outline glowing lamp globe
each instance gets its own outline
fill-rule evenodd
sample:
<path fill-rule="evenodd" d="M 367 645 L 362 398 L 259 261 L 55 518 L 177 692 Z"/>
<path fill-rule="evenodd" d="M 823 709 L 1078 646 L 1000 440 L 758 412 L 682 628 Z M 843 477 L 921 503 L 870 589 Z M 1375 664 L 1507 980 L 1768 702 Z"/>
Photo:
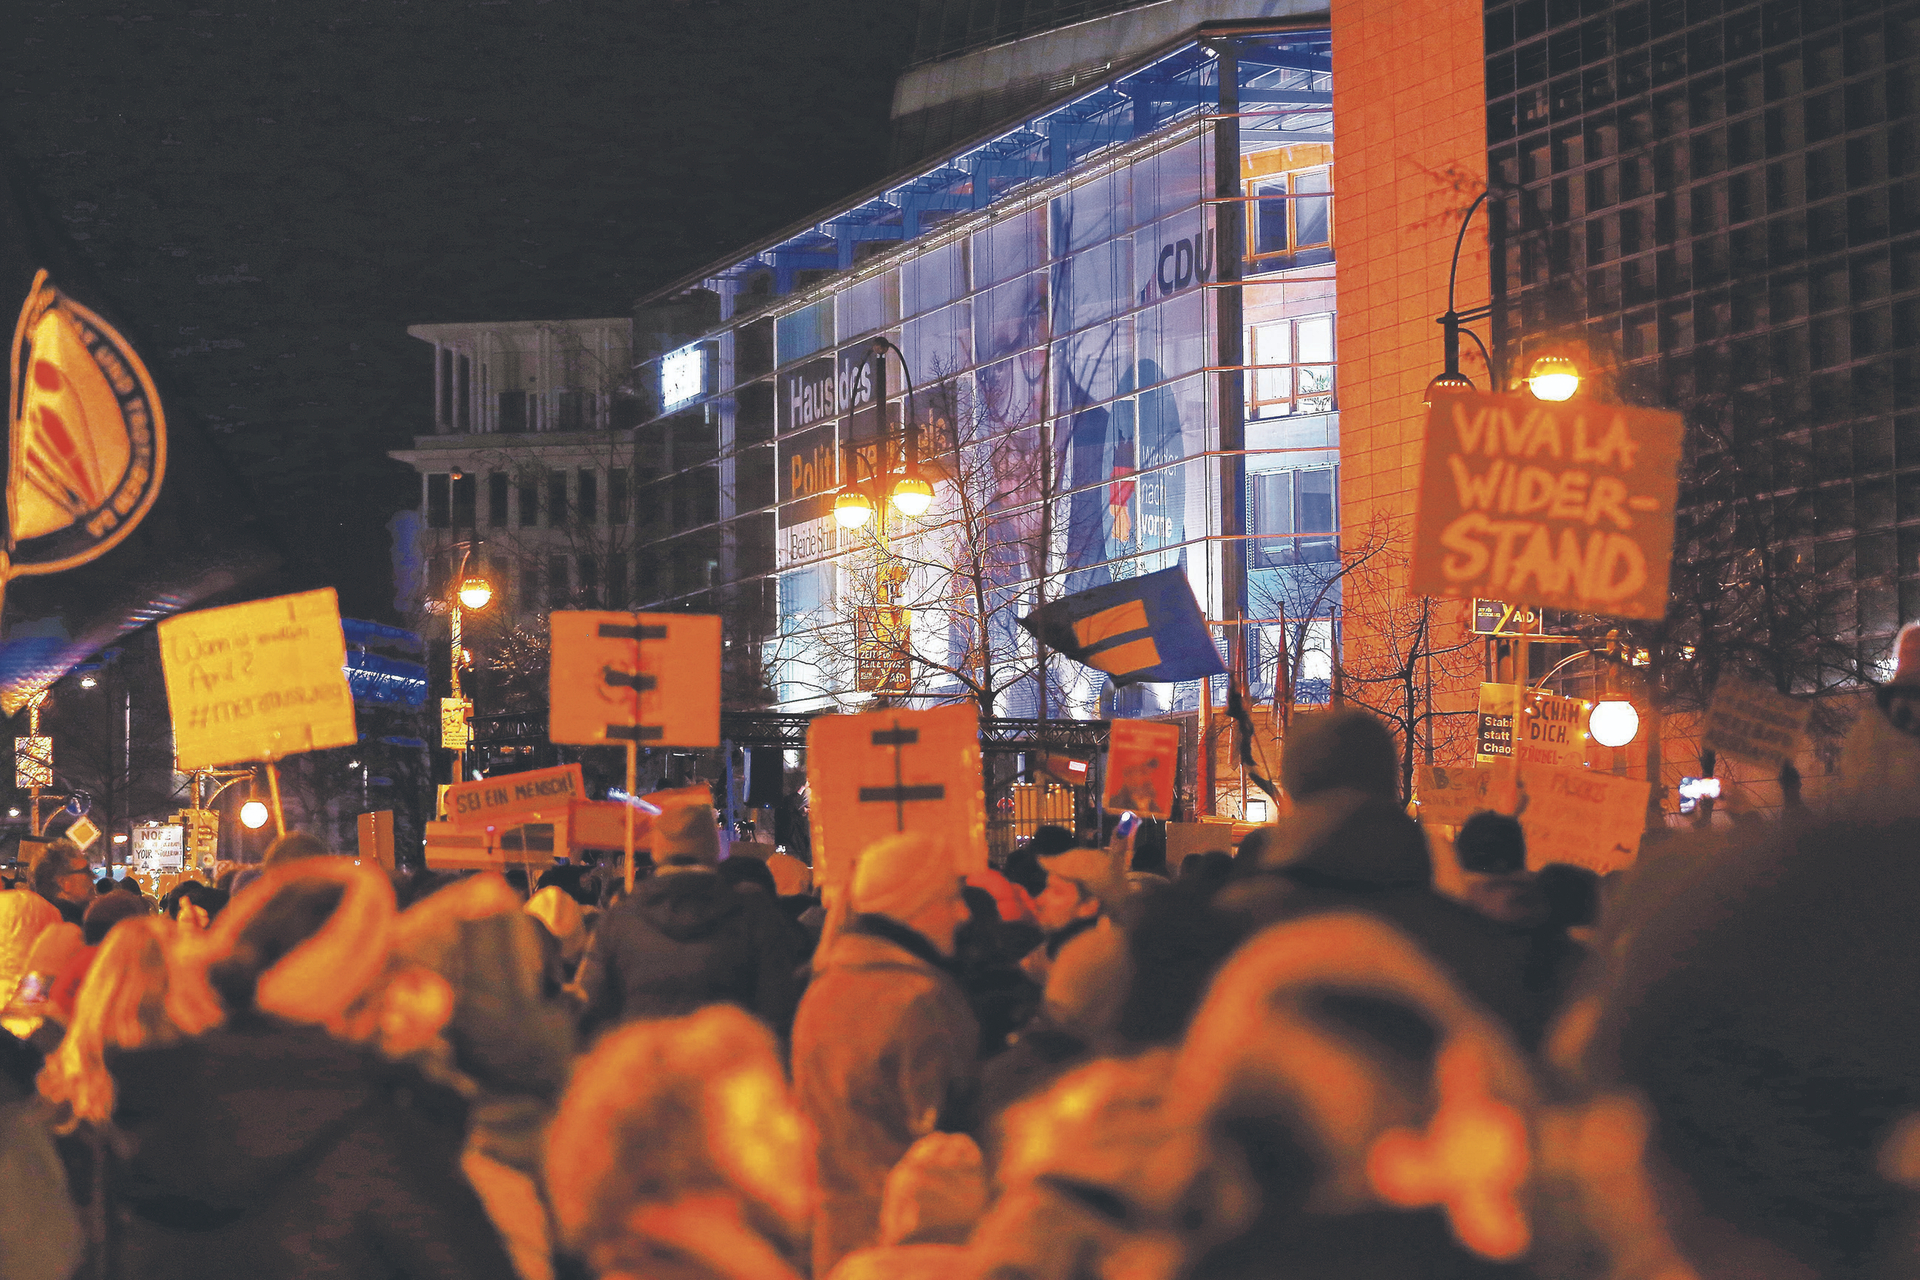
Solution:
<path fill-rule="evenodd" d="M 910 517 L 919 517 L 929 509 L 933 501 L 934 492 L 930 483 L 919 476 L 908 476 L 897 482 L 891 493 L 891 502 L 903 514 Z"/>
<path fill-rule="evenodd" d="M 1530 368 L 1527 381 L 1533 396 L 1544 401 L 1560 402 L 1570 399 L 1579 389 L 1580 379 L 1577 367 L 1565 356 L 1545 355 L 1535 360 Z"/>
<path fill-rule="evenodd" d="M 245 827 L 251 830 L 258 830 L 266 824 L 270 816 L 268 805 L 254 799 L 242 805 L 240 812 L 240 820 Z"/>
<path fill-rule="evenodd" d="M 462 582 L 458 594 L 460 602 L 466 608 L 476 610 L 486 607 L 492 598 L 492 588 L 486 580 L 476 577 L 469 577 Z"/>
<path fill-rule="evenodd" d="M 834 515 L 836 521 L 842 528 L 857 529 L 865 525 L 873 516 L 873 504 L 866 495 L 855 491 L 845 491 L 835 499 Z"/>
<path fill-rule="evenodd" d="M 1443 373 L 1430 380 L 1422 403 L 1430 407 L 1437 394 L 1472 392 L 1476 389 L 1472 381 L 1461 373 Z"/>
<path fill-rule="evenodd" d="M 1607 700 L 1595 705 L 1589 718 L 1589 732 L 1595 741 L 1605 747 L 1622 747 L 1633 740 L 1639 728 L 1639 716 L 1632 703 L 1622 700 Z"/>

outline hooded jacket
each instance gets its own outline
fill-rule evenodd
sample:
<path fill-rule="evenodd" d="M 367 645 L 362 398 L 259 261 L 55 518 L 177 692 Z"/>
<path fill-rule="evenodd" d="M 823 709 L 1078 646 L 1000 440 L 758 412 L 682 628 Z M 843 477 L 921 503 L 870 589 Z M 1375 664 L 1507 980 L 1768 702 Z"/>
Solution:
<path fill-rule="evenodd" d="M 428 1114 L 433 1093 L 414 1072 L 330 1036 L 321 1029 L 255 1015 L 175 1044 L 109 1056 L 118 1094 L 114 1122 L 132 1139 L 134 1152 L 116 1179 L 120 1202 L 127 1211 L 125 1275 L 151 1280 L 242 1275 L 257 1280 L 514 1280 L 513 1268 L 481 1204 L 459 1172 L 460 1124 Z"/>
<path fill-rule="evenodd" d="M 586 995 L 582 1029 L 591 1032 L 628 1019 L 681 1016 L 713 1003 L 733 1003 L 755 1014 L 784 1038 L 790 1026 L 796 999 L 794 939 L 776 905 L 759 892 L 740 892 L 711 869 L 692 869 L 659 876 L 637 885 L 634 893 L 604 915 L 580 970 L 579 983 Z"/>

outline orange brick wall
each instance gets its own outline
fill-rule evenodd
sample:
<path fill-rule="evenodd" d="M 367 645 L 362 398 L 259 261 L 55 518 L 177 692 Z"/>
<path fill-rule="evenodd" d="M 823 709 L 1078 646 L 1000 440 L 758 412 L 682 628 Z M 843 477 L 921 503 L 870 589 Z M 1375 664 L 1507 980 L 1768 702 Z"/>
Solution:
<path fill-rule="evenodd" d="M 1341 519 L 1350 540 L 1385 515 L 1408 534 L 1415 503 L 1426 384 L 1443 366 L 1441 331 L 1433 319 L 1446 310 L 1449 263 L 1462 212 L 1485 184 L 1486 116 L 1482 7 L 1478 0 L 1331 0 L 1339 309 L 1337 321 L 1341 447 Z M 1489 295 L 1485 210 L 1475 214 L 1461 257 L 1456 298 L 1461 310 L 1484 303 Z M 1478 691 L 1465 681 L 1436 693 L 1435 705 L 1451 709 L 1473 706 Z M 1347 653 L 1366 650 L 1371 640 L 1356 608 L 1342 638 Z M 1476 347 L 1464 340 L 1463 371 L 1484 389 L 1489 379 Z M 1437 647 L 1458 641 L 1461 623 L 1453 621 L 1435 641 Z M 1457 762 L 1458 755 L 1443 751 L 1440 763 Z"/>

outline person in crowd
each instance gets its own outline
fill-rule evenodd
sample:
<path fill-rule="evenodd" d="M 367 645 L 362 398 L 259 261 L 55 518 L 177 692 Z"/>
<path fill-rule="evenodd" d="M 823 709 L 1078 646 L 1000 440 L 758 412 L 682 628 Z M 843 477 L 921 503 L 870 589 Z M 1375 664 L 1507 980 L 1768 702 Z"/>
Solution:
<path fill-rule="evenodd" d="M 161 899 L 160 910 L 162 915 L 186 927 L 206 930 L 229 901 L 229 895 L 198 880 L 188 879 L 180 882 Z"/>
<path fill-rule="evenodd" d="M 94 879 L 84 854 L 72 840 L 62 837 L 48 842 L 35 853 L 31 863 L 30 877 L 32 890 L 55 907 L 62 919 L 77 926 L 82 922 L 85 908 L 93 893 Z"/>
<path fill-rule="evenodd" d="M 778 896 L 789 896 L 812 893 L 813 884 L 812 867 L 806 862 L 781 848 L 777 847 L 765 859 L 765 864 L 774 876 Z"/>
<path fill-rule="evenodd" d="M 848 1254 L 836 1266 L 828 1280 L 944 1280 L 966 1271 L 966 1243 L 987 1207 L 991 1195 L 982 1152 L 973 1139 L 965 1134 L 934 1132 L 918 1140 L 888 1174 L 883 1192 L 877 1244 Z"/>
<path fill-rule="evenodd" d="M 1032 837 L 1008 856 L 1002 872 L 1035 899 L 1046 889 L 1046 872 L 1039 861 L 1041 857 L 1060 853 L 1072 848 L 1078 843 L 1072 830 L 1055 824 L 1044 824 L 1036 828 Z"/>
<path fill-rule="evenodd" d="M 122 1178 L 128 1272 L 148 1280 L 224 1275 L 309 1280 L 375 1276 L 428 1280 L 515 1280 L 512 1262 L 458 1164 L 463 1134 L 458 1100 L 394 1059 L 424 1049 L 445 1024 L 454 1000 L 444 980 L 394 961 L 389 944 L 395 927 L 393 887 L 381 873 L 340 858 L 307 858 L 270 868 L 224 911 L 169 993 L 170 1004 L 223 1023 L 193 1038 L 105 1055 L 117 1091 L 113 1123 L 130 1137 L 132 1153 Z"/>
<path fill-rule="evenodd" d="M 844 1254 L 875 1242 L 886 1174 L 918 1139 L 938 1128 L 954 1128 L 972 1083 L 980 1033 L 964 993 L 950 971 L 956 932 L 968 915 L 951 851 L 937 838 L 910 832 L 883 839 L 858 854 L 845 893 L 846 928 L 830 928 L 794 1025 L 793 1066 L 798 1103 L 818 1136 L 821 1203 L 813 1225 L 813 1275 L 824 1278 Z"/>
<path fill-rule="evenodd" d="M 1399 756 L 1390 732 L 1371 714 L 1352 708 L 1310 716 L 1292 727 L 1282 765 L 1282 783 L 1294 810 L 1261 832 L 1257 867 L 1240 868 L 1248 853 L 1235 860 L 1237 880 L 1214 900 L 1222 910 L 1241 915 L 1248 928 L 1328 910 L 1359 910 L 1382 917 L 1415 939 L 1469 993 L 1499 1017 L 1529 1051 L 1539 1044 L 1558 993 L 1526 985 L 1529 936 L 1498 924 L 1436 891 L 1424 832 L 1405 811 L 1399 798 Z"/>
<path fill-rule="evenodd" d="M 57 1042 L 60 1023 L 48 1021 L 53 1012 L 51 1000 L 52 988 L 62 970 L 86 950 L 85 935 L 81 928 L 62 920 L 48 925 L 35 940 L 20 981 L 0 1021 L 7 1031 L 34 1044 L 44 1052 Z"/>
<path fill-rule="evenodd" d="M 44 931 L 63 922 L 62 914 L 52 901 L 30 889 L 22 888 L 0 892 L 0 1024 L 11 1034 L 29 1034 L 32 1028 L 4 1012 L 18 994 L 36 944 Z"/>
<path fill-rule="evenodd" d="M 149 914 L 144 899 L 136 899 L 124 894 L 109 894 L 95 899 L 88 907 L 82 929 L 83 947 L 67 960 L 54 979 L 48 994 L 49 1016 L 64 1027 L 70 1027 L 75 1016 L 79 989 L 97 958 L 100 949 L 112 928 L 122 920 L 141 918 Z"/>
<path fill-rule="evenodd" d="M 789 1027 L 796 999 L 792 934 L 773 901 L 764 895 L 739 893 L 718 872 L 718 830 L 706 787 L 655 794 L 661 813 L 652 819 L 652 852 L 657 874 L 636 885 L 632 897 L 605 912 L 581 966 L 579 983 L 586 997 L 581 1028 L 590 1034 L 629 1018 L 673 1016 L 719 1001 L 732 1002 L 758 1015 L 780 1034 Z"/>
<path fill-rule="evenodd" d="M 262 867 L 272 868 L 297 859 L 333 856 L 332 851 L 317 837 L 304 831 L 294 830 L 278 836 L 268 846 L 262 857 Z"/>
<path fill-rule="evenodd" d="M 562 883 L 552 883 L 541 887 L 525 905 L 524 911 L 543 926 L 554 942 L 558 964 L 558 982 L 561 987 L 572 981 L 588 944 L 589 932 L 580 904 Z"/>
<path fill-rule="evenodd" d="M 1033 900 L 1035 921 L 1044 934 L 1044 944 L 1028 954 L 1025 964 L 1029 976 L 1044 984 L 1050 967 L 1068 943 L 1097 924 L 1106 909 L 1106 902 L 1125 895 L 1109 853 L 1072 844 L 1038 857 L 1046 886 Z"/>
<path fill-rule="evenodd" d="M 498 874 L 478 874 L 456 881 L 412 905 L 398 920 L 393 943 L 396 956 L 439 974 L 454 995 L 451 1015 L 440 1036 L 415 1058 L 430 1077 L 450 1083 L 468 1103 L 468 1133 L 460 1164 L 505 1240 L 521 1280 L 550 1280 L 552 1239 L 542 1198 L 540 1139 L 567 1078 L 574 1046 L 572 1012 L 549 986 L 543 943 L 551 938 L 534 909 L 537 903 L 578 914 L 578 904 L 553 885 L 525 904 Z"/>
<path fill-rule="evenodd" d="M 1037 927 L 1029 922 L 1005 920 L 991 891 L 976 885 L 971 874 L 963 883 L 962 896 L 970 915 L 956 933 L 952 972 L 965 993 L 980 1029 L 980 1055 L 984 1060 L 1006 1049 L 1014 1033 L 1034 1015 L 1042 989 L 1022 968 L 1022 957 L 1034 949 L 1042 939 Z"/>
<path fill-rule="evenodd" d="M 1515 929 L 1533 929 L 1545 923 L 1548 907 L 1537 883 L 1537 876 L 1528 870 L 1525 834 L 1517 818 L 1485 809 L 1469 816 L 1459 829 L 1453 842 L 1465 885 L 1463 900 L 1486 918 Z"/>
<path fill-rule="evenodd" d="M 111 876 L 101 876 L 94 884 L 95 895 L 102 895 L 112 891 L 115 887 L 115 882 Z"/>
<path fill-rule="evenodd" d="M 817 1196 L 808 1129 L 790 1095 L 776 1037 L 739 1008 L 718 1004 L 680 1018 L 631 1022 L 609 1033 L 579 1063 L 547 1135 L 546 1164 L 554 1216 L 563 1243 L 595 1276 L 682 1280 L 797 1280 L 804 1273 L 805 1243 Z"/>
<path fill-rule="evenodd" d="M 1576 1260 L 1595 1276 L 1685 1276 L 1693 1280 L 1797 1280 L 1801 1277 L 1895 1277 L 1920 1273 L 1920 1020 L 1903 994 L 1920 982 L 1920 947 L 1914 943 L 1911 905 L 1920 893 L 1920 861 L 1913 857 L 1914 799 L 1885 796 L 1861 816 L 1830 814 L 1689 837 L 1661 852 L 1674 869 L 1640 866 L 1608 913 L 1611 962 L 1594 994 L 1571 1003 L 1551 1037 L 1551 1057 L 1575 1098 L 1543 1126 L 1542 1159 L 1547 1180 L 1576 1210 L 1555 1217 L 1583 1234 L 1543 1241 L 1538 1263 L 1545 1275 L 1567 1274 Z"/>

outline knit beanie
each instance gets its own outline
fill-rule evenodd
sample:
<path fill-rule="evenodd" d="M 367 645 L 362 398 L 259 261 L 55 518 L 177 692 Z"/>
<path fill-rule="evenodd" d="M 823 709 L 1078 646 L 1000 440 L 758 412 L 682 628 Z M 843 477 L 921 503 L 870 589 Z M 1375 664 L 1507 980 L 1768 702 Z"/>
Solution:
<path fill-rule="evenodd" d="M 87 906 L 83 921 L 85 942 L 89 945 L 96 945 L 102 941 L 114 925 L 125 919 L 148 914 L 148 903 L 144 897 L 122 893 L 97 895 Z"/>
<path fill-rule="evenodd" d="M 907 921 L 932 902 L 960 896 L 959 879 L 951 854 L 944 842 L 921 832 L 903 832 L 874 843 L 859 855 L 851 883 L 851 906 L 854 913 L 882 915 L 898 921 Z"/>
<path fill-rule="evenodd" d="M 1129 896 L 1130 886 L 1122 860 L 1123 846 L 1116 845 L 1105 850 L 1076 846 L 1055 854 L 1041 854 L 1039 862 L 1049 875 L 1072 881 L 1100 900 L 1109 911 Z"/>
<path fill-rule="evenodd" d="M 644 798 L 661 811 L 651 819 L 651 855 L 658 874 L 691 867 L 716 867 L 719 861 L 718 833 L 709 789 L 702 785 L 653 793 Z"/>
<path fill-rule="evenodd" d="M 1294 719 L 1283 744 L 1281 779 L 1283 788 L 1296 801 L 1333 788 L 1348 788 L 1392 799 L 1398 796 L 1400 780 L 1399 760 L 1391 733 L 1377 718 L 1359 709 L 1311 713 Z"/>
<path fill-rule="evenodd" d="M 1512 817 L 1485 809 L 1471 815 L 1461 826 L 1455 840 L 1455 848 L 1461 869 L 1470 873 L 1494 875 L 1509 875 L 1525 870 L 1526 850 L 1524 832 L 1519 822 Z"/>

